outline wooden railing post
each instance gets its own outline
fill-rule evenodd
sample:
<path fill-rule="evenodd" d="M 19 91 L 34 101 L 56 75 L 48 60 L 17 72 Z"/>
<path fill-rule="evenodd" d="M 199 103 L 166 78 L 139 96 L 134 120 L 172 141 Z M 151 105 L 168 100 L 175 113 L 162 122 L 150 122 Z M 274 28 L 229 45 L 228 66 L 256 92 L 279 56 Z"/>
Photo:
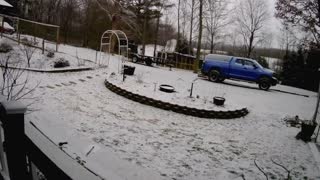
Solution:
<path fill-rule="evenodd" d="M 26 152 L 26 148 L 24 121 L 24 115 L 26 111 L 26 107 L 18 102 L 0 102 L 0 119 L 2 124 L 4 135 L 4 142 L 3 146 L 7 157 L 8 168 L 9 172 L 10 180 L 28 180 L 29 178 L 27 168 Z"/>
<path fill-rule="evenodd" d="M 4 26 L 4 17 L 2 18 L 1 27 L 1 38 L 3 38 Z"/>

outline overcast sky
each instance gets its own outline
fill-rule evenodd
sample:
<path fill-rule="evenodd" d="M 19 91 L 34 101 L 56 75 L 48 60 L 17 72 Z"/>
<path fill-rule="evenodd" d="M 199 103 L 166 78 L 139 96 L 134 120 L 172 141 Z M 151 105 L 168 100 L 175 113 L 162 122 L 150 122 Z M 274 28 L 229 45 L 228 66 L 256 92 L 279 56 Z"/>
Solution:
<path fill-rule="evenodd" d="M 271 17 L 268 23 L 269 24 L 266 24 L 265 28 L 267 32 L 271 32 L 273 34 L 272 47 L 279 47 L 278 38 L 279 40 L 281 24 L 279 20 L 274 16 L 276 10 L 275 9 L 275 4 L 277 0 L 265 0 L 268 4 L 268 8 L 270 12 L 270 15 Z M 177 8 L 178 0 L 169 0 L 177 5 L 175 6 L 177 7 L 173 7 L 170 11 L 168 15 L 171 22 L 174 26 L 177 26 Z M 238 1 L 243 1 L 241 0 L 229 0 L 231 6 L 235 5 Z"/>

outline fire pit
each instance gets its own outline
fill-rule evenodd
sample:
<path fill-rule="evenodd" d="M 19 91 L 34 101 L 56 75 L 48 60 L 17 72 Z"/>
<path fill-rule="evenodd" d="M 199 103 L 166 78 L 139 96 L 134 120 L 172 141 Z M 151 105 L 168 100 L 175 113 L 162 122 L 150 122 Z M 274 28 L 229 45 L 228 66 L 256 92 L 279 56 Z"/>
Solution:
<path fill-rule="evenodd" d="M 213 100 L 214 104 L 218 106 L 223 106 L 225 102 L 225 98 L 221 97 L 214 97 Z"/>
<path fill-rule="evenodd" d="M 164 84 L 159 86 L 159 90 L 167 93 L 171 93 L 175 92 L 175 88 L 173 86 Z"/>

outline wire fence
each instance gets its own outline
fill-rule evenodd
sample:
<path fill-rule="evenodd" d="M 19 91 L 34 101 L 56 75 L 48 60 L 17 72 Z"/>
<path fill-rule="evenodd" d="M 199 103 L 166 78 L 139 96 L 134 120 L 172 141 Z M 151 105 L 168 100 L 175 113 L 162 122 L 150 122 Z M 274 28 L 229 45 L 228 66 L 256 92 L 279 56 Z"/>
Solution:
<path fill-rule="evenodd" d="M 0 14 L 0 18 L 1 24 L 0 23 L 1 31 L 1 37 L 6 37 L 15 41 L 19 43 L 28 43 L 32 42 L 31 44 L 42 49 L 43 51 L 48 50 L 46 47 L 53 47 L 57 52 L 59 47 L 60 39 L 59 41 L 60 26 L 49 24 L 42 23 L 21 18 L 17 17 Z M 53 44 L 50 46 L 46 46 L 46 44 Z"/>

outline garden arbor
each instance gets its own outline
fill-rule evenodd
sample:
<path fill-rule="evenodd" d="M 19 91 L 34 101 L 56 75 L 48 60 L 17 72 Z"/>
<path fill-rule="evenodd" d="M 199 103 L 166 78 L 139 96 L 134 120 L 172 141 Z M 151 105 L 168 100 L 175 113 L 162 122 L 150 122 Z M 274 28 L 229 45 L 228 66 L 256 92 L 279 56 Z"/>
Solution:
<path fill-rule="evenodd" d="M 100 59 L 98 63 L 100 64 L 101 58 L 101 53 L 104 52 L 108 52 L 109 54 L 107 60 L 107 65 L 109 65 L 110 57 L 110 53 L 115 53 L 117 50 L 117 55 L 118 53 L 119 57 L 123 57 L 123 56 L 128 57 L 128 39 L 126 35 L 123 31 L 117 30 L 106 30 L 101 37 L 100 50 Z M 119 60 L 119 64 L 118 68 L 120 68 L 120 63 L 124 62 L 122 58 Z"/>

